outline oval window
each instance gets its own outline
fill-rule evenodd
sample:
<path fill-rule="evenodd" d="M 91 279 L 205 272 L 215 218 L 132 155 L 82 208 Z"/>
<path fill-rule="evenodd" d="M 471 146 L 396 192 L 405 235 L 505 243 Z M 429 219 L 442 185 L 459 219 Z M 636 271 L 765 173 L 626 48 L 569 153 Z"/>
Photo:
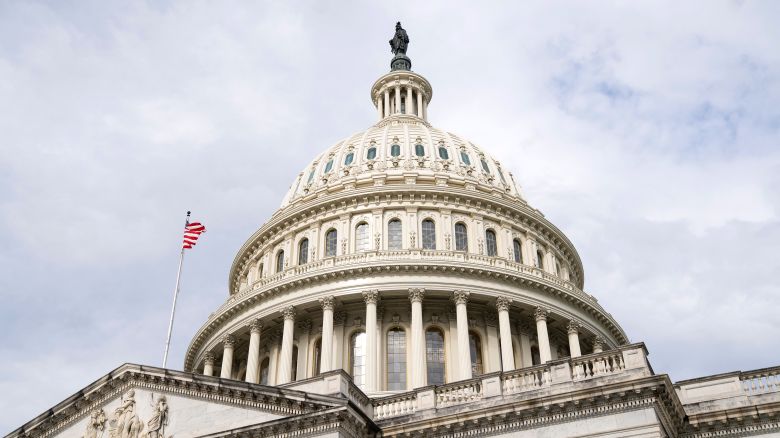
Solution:
<path fill-rule="evenodd" d="M 355 155 L 351 152 L 345 156 L 344 165 L 349 165 L 352 163 L 354 156 Z"/>
<path fill-rule="evenodd" d="M 311 171 L 308 177 L 307 184 L 311 184 L 313 180 L 315 174 L 315 170 L 311 170 Z"/>
<path fill-rule="evenodd" d="M 481 164 L 484 171 L 489 174 L 490 172 L 490 170 L 487 163 L 484 159 L 481 159 Z"/>
<path fill-rule="evenodd" d="M 449 159 L 448 154 L 448 152 L 446 148 L 442 146 L 440 146 L 439 149 L 438 148 L 440 158 L 444 159 L 445 160 Z"/>
<path fill-rule="evenodd" d="M 332 169 L 333 164 L 333 160 L 332 159 L 328 161 L 325 168 L 324 173 L 329 173 Z"/>
<path fill-rule="evenodd" d="M 372 160 L 375 159 L 376 155 L 376 147 L 371 147 L 370 149 L 369 147 L 367 154 L 367 158 L 368 160 Z"/>
<path fill-rule="evenodd" d="M 460 155 L 461 157 L 462 162 L 467 165 L 471 165 L 469 156 L 468 155 L 465 151 L 461 151 Z"/>

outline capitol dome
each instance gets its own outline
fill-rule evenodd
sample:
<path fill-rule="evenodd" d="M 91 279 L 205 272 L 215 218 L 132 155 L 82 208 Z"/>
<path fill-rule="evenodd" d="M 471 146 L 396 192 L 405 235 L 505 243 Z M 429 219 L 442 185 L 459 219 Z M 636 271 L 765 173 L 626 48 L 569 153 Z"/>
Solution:
<path fill-rule="evenodd" d="M 369 93 L 378 117 L 377 123 L 325 149 L 296 176 L 280 207 L 240 248 L 230 270 L 226 300 L 196 333 L 186 353 L 184 370 L 271 385 L 283 385 L 312 378 L 329 371 L 343 369 L 366 395 L 378 397 L 430 385 L 442 385 L 489 373 L 531 367 L 553 360 L 614 349 L 629 342 L 624 332 L 593 296 L 583 291 L 585 272 L 571 240 L 524 200 L 512 174 L 495 158 L 473 142 L 429 124 L 428 110 L 433 90 L 427 79 L 411 70 L 411 61 L 405 56 L 394 57 L 391 71 L 374 82 Z"/>

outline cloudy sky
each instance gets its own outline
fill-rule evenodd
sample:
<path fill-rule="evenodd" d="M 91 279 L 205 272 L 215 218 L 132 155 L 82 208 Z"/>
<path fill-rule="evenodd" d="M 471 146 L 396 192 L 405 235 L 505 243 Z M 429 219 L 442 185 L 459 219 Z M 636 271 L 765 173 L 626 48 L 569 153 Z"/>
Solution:
<path fill-rule="evenodd" d="M 238 246 L 271 215 L 297 173 L 322 149 L 376 121 L 368 90 L 375 79 L 388 70 L 393 24 L 400 19 L 410 34 L 414 69 L 428 78 L 435 89 L 429 117 L 435 126 L 458 133 L 494 153 L 514 174 L 529 201 L 568 234 L 581 254 L 586 270 L 586 288 L 618 319 L 632 340 L 646 342 L 655 372 L 670 374 L 673 380 L 780 364 L 780 256 L 780 27 L 780 1 L 496 3 L 478 8 L 475 2 L 387 2 L 369 7 L 366 2 L 95 2 L 0 1 L 0 358 L 0 434 L 10 431 L 124 362 L 160 365 L 175 277 L 183 215 L 189 208 L 209 231 L 185 261 L 182 292 L 173 341 L 171 366 L 180 369 L 187 342 L 211 311 L 227 298 L 227 272 Z"/>

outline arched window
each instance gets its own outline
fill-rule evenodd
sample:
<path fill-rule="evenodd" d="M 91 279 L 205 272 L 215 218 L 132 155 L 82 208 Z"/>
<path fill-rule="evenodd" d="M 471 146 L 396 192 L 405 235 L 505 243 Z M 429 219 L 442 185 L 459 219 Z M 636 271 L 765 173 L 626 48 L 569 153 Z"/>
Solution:
<path fill-rule="evenodd" d="M 325 257 L 335 256 L 337 253 L 337 233 L 335 229 L 331 229 L 326 233 L 325 242 Z"/>
<path fill-rule="evenodd" d="M 326 166 L 324 172 L 325 174 L 329 173 L 332 169 L 333 163 L 333 159 L 330 159 L 326 164 Z"/>
<path fill-rule="evenodd" d="M 518 239 L 514 239 L 513 242 L 514 261 L 517 263 L 522 263 L 522 247 L 521 243 Z"/>
<path fill-rule="evenodd" d="M 488 229 L 485 233 L 486 248 L 488 256 L 497 256 L 497 248 L 496 235 L 493 230 Z"/>
<path fill-rule="evenodd" d="M 423 249 L 436 249 L 436 242 L 435 225 L 434 221 L 430 219 L 422 220 L 422 245 Z"/>
<path fill-rule="evenodd" d="M 375 159 L 376 155 L 376 147 L 373 146 L 369 148 L 367 152 L 367 158 L 368 160 L 372 160 Z"/>
<path fill-rule="evenodd" d="M 402 222 L 398 219 L 393 219 L 388 222 L 388 250 L 402 250 Z"/>
<path fill-rule="evenodd" d="M 426 340 L 427 379 L 427 385 L 443 385 L 445 382 L 445 360 L 444 337 L 441 330 L 435 329 L 428 329 L 425 336 Z"/>
<path fill-rule="evenodd" d="M 479 335 L 473 332 L 469 332 L 469 342 L 471 362 L 472 372 L 472 376 L 477 376 L 483 374 L 483 369 L 482 350 L 481 341 Z"/>
<path fill-rule="evenodd" d="M 259 383 L 263 385 L 268 385 L 269 368 L 269 358 L 265 358 L 261 363 L 260 367 L 259 376 Z"/>
<path fill-rule="evenodd" d="M 481 162 L 482 167 L 485 172 L 489 174 L 491 173 L 487 163 L 485 159 L 484 158 L 480 160 Z"/>
<path fill-rule="evenodd" d="M 440 158 L 445 160 L 449 159 L 448 152 L 446 148 L 447 147 L 441 146 L 438 149 L 438 151 Z"/>
<path fill-rule="evenodd" d="M 285 261 L 284 256 L 284 252 L 285 251 L 281 250 L 277 253 L 276 260 L 276 272 L 281 272 L 284 268 L 284 263 Z"/>
<path fill-rule="evenodd" d="M 406 114 L 406 99 L 407 98 L 403 97 L 401 99 L 401 114 Z"/>
<path fill-rule="evenodd" d="M 313 180 L 315 174 L 315 170 L 311 170 L 310 172 L 307 180 L 307 184 L 311 184 Z"/>
<path fill-rule="evenodd" d="M 387 390 L 406 390 L 406 339 L 405 330 L 398 328 L 394 328 L 387 332 Z"/>
<path fill-rule="evenodd" d="M 531 346 L 532 365 L 540 365 L 541 363 L 541 359 L 540 352 L 538 346 Z"/>
<path fill-rule="evenodd" d="M 314 378 L 320 374 L 321 365 L 321 361 L 322 339 L 320 338 L 314 343 L 313 352 L 313 372 L 312 374 Z"/>
<path fill-rule="evenodd" d="M 366 342 L 366 336 L 365 332 L 359 332 L 352 335 L 350 344 L 351 348 L 350 362 L 350 367 L 354 384 L 362 389 L 365 385 L 365 370 Z"/>
<path fill-rule="evenodd" d="M 297 379 L 297 375 L 298 353 L 298 347 L 294 345 L 293 348 L 292 352 L 291 373 L 291 381 L 296 381 Z"/>
<path fill-rule="evenodd" d="M 555 269 L 555 273 L 556 275 L 560 275 L 561 273 L 560 264 L 557 258 L 555 258 L 554 269 Z"/>
<path fill-rule="evenodd" d="M 460 152 L 461 160 L 462 162 L 467 165 L 471 165 L 470 159 L 468 153 L 464 152 L 466 151 L 462 151 Z"/>
<path fill-rule="evenodd" d="M 262 278 L 264 270 L 264 265 L 261 263 L 258 268 L 258 270 L 257 279 L 258 279 Z"/>
<path fill-rule="evenodd" d="M 350 165 L 352 162 L 354 158 L 354 154 L 353 152 L 349 152 L 346 156 L 344 161 L 344 165 Z"/>
<path fill-rule="evenodd" d="M 423 145 L 418 143 L 418 144 L 415 145 L 415 152 L 416 156 L 421 157 L 425 155 L 425 150 Z"/>
<path fill-rule="evenodd" d="M 368 224 L 364 222 L 357 225 L 355 232 L 355 247 L 356 251 L 364 251 L 370 249 L 368 228 Z"/>
<path fill-rule="evenodd" d="M 400 156 L 400 145 L 396 144 L 392 144 L 391 147 L 391 155 L 392 157 L 396 157 Z"/>
<path fill-rule="evenodd" d="M 468 251 L 468 239 L 467 228 L 465 224 L 461 222 L 455 223 L 455 249 L 458 251 Z"/>
<path fill-rule="evenodd" d="M 308 263 L 308 254 L 309 242 L 307 238 L 305 238 L 300 241 L 298 249 L 298 264 L 301 265 Z"/>
<path fill-rule="evenodd" d="M 537 250 L 536 255 L 536 267 L 542 269 L 544 265 L 543 262 L 543 254 L 541 250 Z"/>

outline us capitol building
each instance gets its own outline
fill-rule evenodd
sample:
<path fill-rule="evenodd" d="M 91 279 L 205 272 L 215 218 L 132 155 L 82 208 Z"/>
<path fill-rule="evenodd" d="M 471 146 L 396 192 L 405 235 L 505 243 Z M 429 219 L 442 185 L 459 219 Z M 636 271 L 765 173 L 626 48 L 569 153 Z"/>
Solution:
<path fill-rule="evenodd" d="M 406 53 L 409 38 L 399 23 L 392 41 L 391 70 L 372 84 L 369 95 L 378 115 L 376 124 L 325 149 L 296 176 L 280 207 L 240 248 L 230 269 L 227 301 L 212 313 L 192 338 L 184 359 L 184 372 L 126 363 L 10 434 L 7 438 L 371 437 L 695 437 L 780 436 L 780 367 L 717 375 L 673 383 L 667 375 L 653 372 L 644 343 L 632 343 L 617 321 L 584 288 L 584 268 L 572 241 L 525 200 L 511 173 L 482 147 L 428 123 L 433 86 L 412 68 Z"/>

